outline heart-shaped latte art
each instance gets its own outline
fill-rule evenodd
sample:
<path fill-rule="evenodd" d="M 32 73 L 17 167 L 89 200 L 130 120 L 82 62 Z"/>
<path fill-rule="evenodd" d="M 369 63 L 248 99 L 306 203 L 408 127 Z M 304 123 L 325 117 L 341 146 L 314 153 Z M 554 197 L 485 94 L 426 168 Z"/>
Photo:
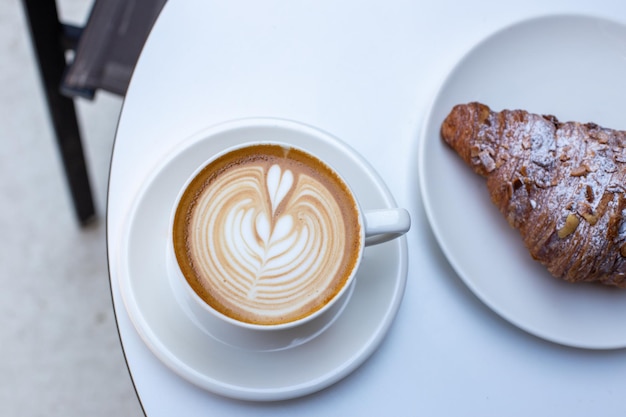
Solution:
<path fill-rule="evenodd" d="M 269 166 L 245 164 L 231 169 L 219 176 L 197 200 L 190 226 L 194 232 L 189 245 L 195 263 L 194 268 L 206 287 L 212 289 L 213 294 L 228 311 L 242 309 L 254 317 L 264 317 L 267 322 L 297 315 L 310 310 L 312 305 L 333 296 L 337 291 L 328 284 L 336 278 L 342 264 L 346 238 L 337 230 L 344 230 L 341 210 L 331 192 L 310 176 L 273 164 Z"/>
<path fill-rule="evenodd" d="M 283 171 L 278 165 L 272 165 L 269 169 L 267 175 L 267 188 L 272 207 L 272 214 L 274 214 L 278 205 L 280 204 L 293 185 L 294 178 L 293 177 L 293 173 L 287 169 Z"/>

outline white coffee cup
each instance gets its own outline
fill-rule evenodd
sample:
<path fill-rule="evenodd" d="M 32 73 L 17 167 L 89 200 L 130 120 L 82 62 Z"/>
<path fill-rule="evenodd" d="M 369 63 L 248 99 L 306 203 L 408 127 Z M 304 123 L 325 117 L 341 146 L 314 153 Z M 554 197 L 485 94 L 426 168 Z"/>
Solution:
<path fill-rule="evenodd" d="M 405 234 L 410 229 L 410 217 L 407 211 L 399 208 L 370 210 L 361 209 L 357 197 L 336 168 L 331 167 L 314 152 L 316 140 L 338 141 L 325 132 L 300 123 L 273 119 L 244 119 L 220 125 L 210 135 L 235 135 L 238 144 L 210 158 L 196 170 L 182 187 L 172 209 L 167 250 L 168 273 L 175 297 L 191 319 L 208 334 L 226 344 L 245 349 L 264 351 L 285 349 L 299 345 L 319 335 L 339 317 L 351 297 L 357 272 L 366 246 L 385 242 Z M 263 278 L 263 282 L 288 282 L 280 285 L 269 285 L 252 291 L 249 276 L 259 280 L 258 266 L 253 272 L 256 256 L 279 252 L 267 246 L 273 235 L 288 236 L 280 242 L 306 242 L 301 245 L 276 244 L 282 251 L 280 256 L 269 257 L 277 266 L 272 271 L 290 271 L 283 276 L 276 272 Z M 337 282 L 336 288 L 328 291 L 330 295 L 308 311 L 291 315 L 290 307 L 313 304 L 304 294 L 313 293 L 310 286 L 317 279 L 325 292 L 329 282 Z M 257 312 L 262 318 L 266 308 L 269 321 L 265 322 L 239 315 L 239 309 Z M 326 275 L 312 265 L 334 265 L 334 261 L 341 266 L 325 268 L 338 280 L 326 280 Z M 311 226 L 302 219 L 317 218 L 307 211 L 310 206 L 315 206 L 314 214 L 323 213 Z M 302 267 L 291 270 L 288 261 L 278 265 L 277 260 L 297 260 Z M 298 144 L 307 143 L 311 146 L 293 146 L 290 141 L 295 135 Z M 347 257 L 337 248 L 349 248 Z M 299 172 L 301 164 L 311 170 Z M 200 282 L 195 290 L 189 282 Z M 249 211 L 241 209 L 244 199 Z M 223 230 L 236 231 L 221 236 Z M 258 201 L 259 210 L 254 204 L 248 201 Z M 248 141 L 241 144 L 242 134 Z M 283 163 L 282 150 L 288 161 Z M 223 271 L 234 265 L 228 273 Z"/>

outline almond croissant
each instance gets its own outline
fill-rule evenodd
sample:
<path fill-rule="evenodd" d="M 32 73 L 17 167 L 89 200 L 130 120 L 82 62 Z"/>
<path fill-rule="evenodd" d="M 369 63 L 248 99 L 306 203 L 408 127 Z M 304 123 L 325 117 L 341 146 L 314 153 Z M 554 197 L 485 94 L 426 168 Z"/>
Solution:
<path fill-rule="evenodd" d="M 570 282 L 595 282 L 626 288 L 626 132 L 604 128 L 592 123 L 559 122 L 556 117 L 532 114 L 522 110 L 507 110 L 495 112 L 485 105 L 478 103 L 456 105 L 441 126 L 441 134 L 446 143 L 452 147 L 475 172 L 486 178 L 491 198 L 512 227 L 518 229 L 532 257 L 545 265 L 552 275 Z"/>

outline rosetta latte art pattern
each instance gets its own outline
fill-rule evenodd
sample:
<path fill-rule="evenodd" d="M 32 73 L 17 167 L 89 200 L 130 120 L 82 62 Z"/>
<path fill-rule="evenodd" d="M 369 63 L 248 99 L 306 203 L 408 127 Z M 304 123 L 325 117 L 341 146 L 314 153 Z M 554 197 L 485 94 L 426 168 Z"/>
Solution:
<path fill-rule="evenodd" d="M 324 293 L 337 274 L 344 256 L 345 236 L 336 232 L 344 229 L 341 211 L 332 194 L 314 179 L 302 173 L 295 175 L 292 171 L 276 165 L 269 166 L 244 164 L 224 172 L 205 190 L 197 201 L 191 220 L 190 248 L 193 253 L 196 271 L 206 288 L 218 289 L 215 295 L 228 310 L 240 311 L 244 318 L 250 316 L 254 322 L 284 321 L 288 317 L 295 319 L 303 312 L 309 312 L 312 304 L 319 303 L 320 298 L 332 296 Z"/>

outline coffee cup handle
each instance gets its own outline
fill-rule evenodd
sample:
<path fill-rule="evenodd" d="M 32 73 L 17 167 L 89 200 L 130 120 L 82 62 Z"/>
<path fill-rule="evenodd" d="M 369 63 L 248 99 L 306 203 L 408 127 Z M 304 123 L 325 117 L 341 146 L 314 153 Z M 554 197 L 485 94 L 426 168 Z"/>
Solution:
<path fill-rule="evenodd" d="M 379 244 L 396 238 L 403 235 L 410 229 L 411 221 L 410 216 L 407 210 L 402 208 L 387 209 L 369 210 L 363 213 L 365 234 L 365 246 L 369 246 Z"/>

